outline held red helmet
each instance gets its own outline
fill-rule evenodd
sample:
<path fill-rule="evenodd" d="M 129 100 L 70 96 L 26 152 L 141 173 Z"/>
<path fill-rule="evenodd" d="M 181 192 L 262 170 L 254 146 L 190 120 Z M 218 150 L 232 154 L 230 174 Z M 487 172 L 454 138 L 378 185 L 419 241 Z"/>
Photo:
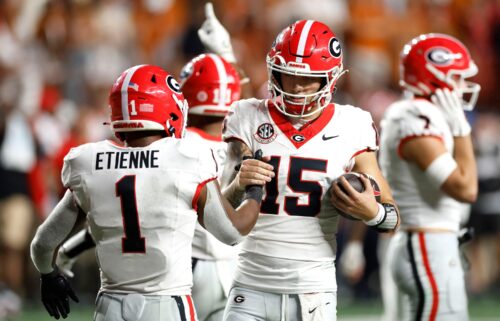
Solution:
<path fill-rule="evenodd" d="M 269 80 L 268 86 L 275 104 L 282 113 L 290 117 L 302 117 L 312 115 L 326 107 L 331 101 L 336 82 L 343 73 L 342 52 L 340 43 L 333 32 L 323 23 L 311 20 L 300 20 L 286 28 L 280 33 L 274 42 L 266 60 L 267 62 Z M 286 74 L 295 76 L 316 77 L 321 80 L 321 86 L 317 92 L 310 94 L 295 94 L 284 91 L 281 84 L 281 74 Z M 311 111 L 315 106 L 320 107 L 315 110 Z"/>
<path fill-rule="evenodd" d="M 219 56 L 214 54 L 203 54 L 194 58 L 188 63 L 183 68 L 180 75 L 181 87 L 189 106 L 188 112 L 192 114 L 224 117 L 228 112 L 230 107 L 233 102 L 240 99 L 240 80 L 237 72 L 233 66 L 225 60 Z"/>
<path fill-rule="evenodd" d="M 404 88 L 416 95 L 423 96 L 430 96 L 438 89 L 447 88 L 458 93 L 463 101 L 462 103 L 465 110 L 472 110 L 476 102 L 480 89 L 480 85 L 475 83 L 464 80 L 477 74 L 478 69 L 472 59 L 468 50 L 460 41 L 453 37 L 442 34 L 425 34 L 412 39 L 409 43 L 405 45 L 401 53 L 400 66 L 400 85 Z"/>
<path fill-rule="evenodd" d="M 157 130 L 166 132 L 167 136 L 182 138 L 187 119 L 186 115 L 187 109 L 187 104 L 176 80 L 168 73 L 159 67 L 148 65 L 139 65 L 130 68 L 123 72 L 112 87 L 109 97 L 109 104 L 111 108 L 111 127 L 116 136 L 123 141 L 120 132 Z"/>

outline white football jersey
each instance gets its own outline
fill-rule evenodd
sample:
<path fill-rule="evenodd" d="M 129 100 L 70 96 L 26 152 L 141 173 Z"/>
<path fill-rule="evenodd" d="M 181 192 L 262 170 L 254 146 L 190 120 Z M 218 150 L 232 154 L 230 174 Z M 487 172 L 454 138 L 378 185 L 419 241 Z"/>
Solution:
<path fill-rule="evenodd" d="M 356 107 L 343 105 L 329 105 L 317 119 L 303 126 L 299 131 L 291 123 L 270 101 L 251 99 L 240 101 L 234 104 L 225 121 L 222 138 L 227 141 L 233 139 L 241 140 L 254 152 L 261 149 L 264 156 L 270 156 L 276 175 L 272 181 L 266 184 L 260 215 L 256 225 L 242 244 L 238 268 L 235 279 L 236 284 L 258 290 L 279 293 L 301 293 L 335 291 L 336 287 L 334 262 L 336 251 L 336 234 L 339 215 L 331 204 L 327 191 L 334 180 L 354 166 L 354 157 L 362 152 L 378 150 L 376 131 L 370 114 Z"/>
<path fill-rule="evenodd" d="M 212 151 L 206 146 L 182 139 L 164 138 L 142 148 L 121 147 L 109 141 L 85 144 L 71 150 L 65 158 L 62 176 L 64 186 L 72 190 L 79 205 L 86 214 L 92 236 L 96 244 L 96 254 L 101 274 L 101 291 L 121 293 L 139 293 L 165 295 L 189 295 L 192 284 L 191 257 L 192 240 L 197 219 L 196 204 L 202 186 L 207 182 L 217 178 L 216 165 Z"/>
<path fill-rule="evenodd" d="M 422 170 L 414 163 L 405 161 L 401 156 L 399 149 L 404 142 L 416 137 L 429 136 L 442 140 L 447 150 L 453 155 L 454 143 L 452 134 L 439 107 L 424 99 L 402 100 L 391 105 L 385 113 L 381 125 L 381 135 L 380 166 L 392 189 L 394 198 L 398 205 L 400 211 L 402 228 L 440 228 L 458 231 L 461 214 L 465 205 L 448 196 L 437 187 L 430 183 Z"/>
<path fill-rule="evenodd" d="M 231 260 L 237 258 L 237 246 L 230 246 L 223 243 L 218 240 L 198 223 L 197 222 L 193 243 L 193 252 L 192 254 L 194 258 L 213 261 L 214 260 Z M 226 155 L 227 143 L 223 141 L 221 137 L 213 137 L 209 135 L 197 128 L 189 127 L 186 132 L 186 139 L 197 140 L 200 144 L 204 144 L 208 146 L 213 150 L 218 166 L 219 175 L 222 172 Z"/>

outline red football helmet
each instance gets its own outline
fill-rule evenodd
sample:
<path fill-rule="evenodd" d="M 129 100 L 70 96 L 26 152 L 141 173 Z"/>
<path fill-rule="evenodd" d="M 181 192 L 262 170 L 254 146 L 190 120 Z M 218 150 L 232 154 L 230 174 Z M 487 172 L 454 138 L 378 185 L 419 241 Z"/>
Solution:
<path fill-rule="evenodd" d="M 230 107 L 233 102 L 240 99 L 240 80 L 237 72 L 233 66 L 225 60 L 219 56 L 214 54 L 202 54 L 193 59 L 183 67 L 180 76 L 182 90 L 189 105 L 188 113 L 193 114 L 224 117 L 228 112 Z"/>
<path fill-rule="evenodd" d="M 423 96 L 431 96 L 438 88 L 447 88 L 458 93 L 463 101 L 463 106 L 465 110 L 472 110 L 475 104 L 480 90 L 480 85 L 476 83 L 465 81 L 465 79 L 476 75 L 479 70 L 473 61 L 468 50 L 460 41 L 453 37 L 442 34 L 425 34 L 412 39 L 409 43 L 405 45 L 401 54 L 400 65 L 400 85 L 416 95 Z M 465 95 L 468 96 L 466 102 Z"/>
<path fill-rule="evenodd" d="M 119 133 L 130 131 L 140 131 L 157 130 L 164 131 L 170 136 L 182 138 L 187 119 L 186 114 L 188 107 L 177 81 L 168 73 L 159 67 L 148 65 L 139 65 L 128 69 L 122 73 L 113 86 L 109 96 L 109 104 L 111 108 L 111 128 L 120 140 L 124 140 Z"/>
<path fill-rule="evenodd" d="M 309 116 L 323 109 L 330 103 L 336 82 L 343 73 L 342 52 L 340 43 L 333 32 L 323 23 L 311 20 L 300 20 L 286 28 L 280 33 L 274 42 L 266 60 L 268 69 L 269 80 L 268 84 L 274 103 L 283 114 L 292 117 L 298 117 Z M 294 94 L 284 91 L 281 84 L 281 77 L 282 73 L 290 75 L 322 78 L 320 90 L 311 94 Z M 310 111 L 314 106 L 320 106 L 316 110 Z M 302 101 L 297 103 L 297 98 Z M 281 101 L 276 100 L 279 96 Z"/>

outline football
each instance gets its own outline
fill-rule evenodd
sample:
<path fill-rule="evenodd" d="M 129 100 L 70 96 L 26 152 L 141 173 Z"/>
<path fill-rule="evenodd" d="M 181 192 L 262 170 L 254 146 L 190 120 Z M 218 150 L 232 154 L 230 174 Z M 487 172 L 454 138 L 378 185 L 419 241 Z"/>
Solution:
<path fill-rule="evenodd" d="M 354 189 L 358 192 L 362 193 L 365 189 L 363 183 L 361 179 L 361 175 L 366 175 L 370 180 L 372 187 L 374 191 L 374 196 L 378 203 L 381 200 L 380 195 L 380 188 L 378 184 L 375 179 L 371 176 L 367 174 L 363 174 L 354 172 L 349 172 L 338 177 L 331 185 L 338 183 L 337 182 L 340 177 L 344 177 Z M 342 216 L 351 220 L 360 220 L 354 217 L 349 214 L 342 211 L 338 209 L 336 209 L 338 213 Z M 340 189 L 346 193 L 342 185 L 339 185 Z"/>

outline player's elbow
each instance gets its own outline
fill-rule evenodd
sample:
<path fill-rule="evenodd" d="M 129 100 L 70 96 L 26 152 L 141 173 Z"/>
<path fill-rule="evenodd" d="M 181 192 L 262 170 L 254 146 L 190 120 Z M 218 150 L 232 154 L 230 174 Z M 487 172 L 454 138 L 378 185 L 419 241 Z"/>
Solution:
<path fill-rule="evenodd" d="M 461 197 L 462 195 L 462 199 L 459 200 L 462 202 L 468 203 L 472 203 L 476 202 L 478 194 L 478 190 L 477 187 L 475 188 L 468 188 L 463 191 Z"/>
<path fill-rule="evenodd" d="M 42 240 L 37 233 L 33 239 L 30 245 L 30 249 L 31 257 L 36 257 L 42 253 L 43 253 L 47 252 L 51 250 L 51 248 L 46 242 L 42 242 Z"/>
<path fill-rule="evenodd" d="M 444 192 L 456 200 L 461 202 L 468 203 L 473 203 L 477 200 L 478 190 L 477 182 L 473 183 L 459 184 L 443 184 L 442 188 Z"/>

